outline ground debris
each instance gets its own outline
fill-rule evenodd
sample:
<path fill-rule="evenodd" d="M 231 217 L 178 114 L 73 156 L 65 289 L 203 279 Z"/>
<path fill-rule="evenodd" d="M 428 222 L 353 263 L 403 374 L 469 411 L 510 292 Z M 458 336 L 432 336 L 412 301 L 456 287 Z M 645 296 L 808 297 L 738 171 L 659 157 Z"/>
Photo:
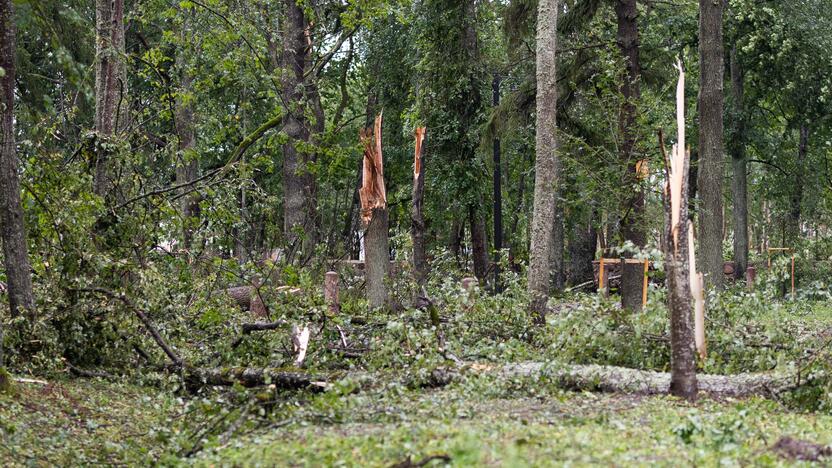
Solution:
<path fill-rule="evenodd" d="M 832 456 L 832 447 L 822 445 L 807 441 L 785 436 L 779 439 L 772 447 L 772 450 L 777 453 L 782 457 L 792 460 L 813 461 L 817 461 L 822 458 Z"/>

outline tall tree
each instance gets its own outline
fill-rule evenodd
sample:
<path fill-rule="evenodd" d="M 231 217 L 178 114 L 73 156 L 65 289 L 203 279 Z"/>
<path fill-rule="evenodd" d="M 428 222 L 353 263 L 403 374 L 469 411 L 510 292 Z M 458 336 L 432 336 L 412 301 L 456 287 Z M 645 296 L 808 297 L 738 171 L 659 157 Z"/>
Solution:
<path fill-rule="evenodd" d="M 742 70 L 737 53 L 736 45 L 731 47 L 730 58 L 730 70 L 733 107 L 732 121 L 733 125 L 729 148 L 731 154 L 733 174 L 732 183 L 734 232 L 733 247 L 733 253 L 735 265 L 735 276 L 738 280 L 744 276 L 748 263 L 748 252 L 749 248 L 748 235 L 747 167 L 747 160 L 745 151 L 746 137 L 746 129 L 744 105 L 744 87 Z"/>
<path fill-rule="evenodd" d="M 723 138 L 723 1 L 719 0 L 699 0 L 699 56 L 700 70 L 698 104 L 699 118 L 699 148 L 698 191 L 701 202 L 701 207 L 698 215 L 701 265 L 708 286 L 719 289 L 722 285 L 723 275 L 722 240 L 723 234 L 722 182 L 724 169 Z"/>
<path fill-rule="evenodd" d="M 546 303 L 548 298 L 550 273 L 552 257 L 553 229 L 556 214 L 555 209 L 559 164 L 556 149 L 557 73 L 556 61 L 558 0 L 539 0 L 537 11 L 536 50 L 536 133 L 535 137 L 536 149 L 534 198 L 530 235 L 531 239 L 528 284 L 531 300 L 530 309 L 537 323 L 543 323 L 545 319 Z"/>
<path fill-rule="evenodd" d="M 310 141 L 309 121 L 306 117 L 304 90 L 305 77 L 311 51 L 307 43 L 306 31 L 309 26 L 302 5 L 294 0 L 284 0 L 282 72 L 282 85 L 283 99 L 288 107 L 284 123 L 284 130 L 290 139 L 283 145 L 283 153 L 284 235 L 288 246 L 295 251 L 303 250 L 305 255 L 311 254 L 314 247 L 314 235 L 312 221 L 314 210 L 315 178 L 308 165 L 312 162 L 308 150 L 303 146 Z M 302 236 L 298 235 L 301 230 Z"/>
<path fill-rule="evenodd" d="M 621 221 L 621 233 L 625 241 L 629 240 L 638 246 L 644 247 L 646 240 L 645 224 L 641 217 L 644 210 L 644 192 L 640 184 L 633 153 L 636 141 L 637 112 L 636 103 L 640 96 L 640 72 L 638 14 L 636 0 L 615 0 L 615 10 L 617 21 L 617 44 L 625 61 L 626 73 L 622 80 L 620 90 L 624 101 L 619 112 L 619 131 L 622 138 L 619 149 L 621 162 L 626 166 L 627 186 L 634 186 L 633 194 L 627 202 L 624 217 Z"/>
<path fill-rule="evenodd" d="M 8 287 L 8 294 L 11 316 L 15 317 L 25 310 L 31 310 L 34 305 L 34 300 L 24 221 L 24 215 L 21 203 L 17 155 L 16 157 L 14 106 L 16 44 L 14 14 L 12 0 L 0 0 L 0 38 L 0 68 L 3 72 L 0 76 L 0 148 L 0 215 L 0 229 Z M 2 347 L 2 328 L 0 328 L 0 368 L 3 364 Z"/>
<path fill-rule="evenodd" d="M 193 181 L 198 177 L 199 161 L 194 150 L 195 142 L 195 132 L 193 90 L 193 74 L 187 59 L 186 50 L 192 36 L 190 30 L 190 11 L 184 11 L 185 16 L 180 36 L 182 41 L 178 48 L 176 56 L 176 68 L 179 74 L 179 88 L 175 104 L 175 124 L 178 141 L 178 157 L 176 163 L 176 178 L 177 184 L 185 184 Z M 183 225 L 183 245 L 184 249 L 190 249 L 193 236 L 193 218 L 198 215 L 199 206 L 197 197 L 192 194 L 185 194 L 180 201 L 180 214 Z"/>
<path fill-rule="evenodd" d="M 128 126 L 129 118 L 129 109 L 127 95 L 124 14 L 124 0 L 96 0 L 96 49 L 95 72 L 95 129 L 99 138 L 108 139 Z M 98 152 L 96 156 L 93 188 L 96 195 L 103 196 L 112 191 L 111 170 L 112 162 L 107 149 Z"/>

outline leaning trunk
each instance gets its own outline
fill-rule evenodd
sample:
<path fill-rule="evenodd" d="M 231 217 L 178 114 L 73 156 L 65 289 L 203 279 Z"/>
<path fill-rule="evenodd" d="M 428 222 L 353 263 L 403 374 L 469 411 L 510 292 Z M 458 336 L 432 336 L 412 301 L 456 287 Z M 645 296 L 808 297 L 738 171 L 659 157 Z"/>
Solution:
<path fill-rule="evenodd" d="M 739 280 L 744 277 L 748 264 L 748 252 L 749 248 L 748 233 L 747 167 L 745 148 L 746 132 L 744 110 L 744 91 L 742 70 L 738 61 L 736 46 L 731 48 L 730 61 L 730 69 L 734 107 L 733 121 L 734 125 L 733 134 L 729 148 L 732 158 L 733 177 L 732 181 L 734 228 L 733 250 L 735 266 L 735 278 Z"/>
<path fill-rule="evenodd" d="M 700 69 L 699 92 L 699 151 L 698 190 L 701 203 L 699 214 L 700 264 L 705 277 L 706 285 L 710 288 L 721 288 L 723 277 L 723 263 L 722 250 L 723 228 L 722 188 L 723 168 L 723 45 L 722 37 L 723 1 L 700 0 L 699 39 Z"/>
<path fill-rule="evenodd" d="M 536 142 L 535 181 L 531 231 L 530 260 L 528 276 L 528 286 L 531 297 L 530 310 L 538 324 L 545 322 L 545 311 L 549 288 L 549 274 L 551 267 L 552 231 L 554 223 L 558 169 L 559 165 L 556 152 L 557 73 L 556 66 L 557 30 L 558 0 L 539 0 L 537 14 L 536 51 Z"/>

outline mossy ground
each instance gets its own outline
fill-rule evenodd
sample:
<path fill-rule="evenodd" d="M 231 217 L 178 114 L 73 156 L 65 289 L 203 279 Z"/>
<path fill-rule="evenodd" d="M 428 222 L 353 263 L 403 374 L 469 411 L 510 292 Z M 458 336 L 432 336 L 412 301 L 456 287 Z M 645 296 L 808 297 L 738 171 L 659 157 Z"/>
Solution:
<path fill-rule="evenodd" d="M 448 455 L 452 466 L 564 466 L 614 465 L 641 466 L 792 465 L 794 461 L 782 458 L 770 447 L 783 435 L 824 444 L 832 444 L 832 416 L 792 412 L 777 403 L 761 399 L 716 401 L 706 398 L 693 405 L 668 397 L 563 392 L 534 381 L 499 381 L 481 377 L 437 390 L 414 390 L 391 385 L 339 398 L 337 406 L 329 408 L 329 417 L 305 418 L 298 413 L 283 423 L 264 425 L 221 442 L 209 442 L 204 451 L 191 458 L 182 457 L 187 415 L 180 400 L 166 396 L 155 389 L 120 385 L 92 380 L 69 380 L 44 384 L 20 383 L 17 394 L 0 396 L 0 458 L 4 466 L 60 466 L 94 464 L 144 465 L 156 461 L 166 465 L 193 464 L 206 466 L 388 466 L 410 458 L 415 462 L 431 455 Z M 319 411 L 334 399 L 322 396 L 320 401 L 308 403 Z"/>

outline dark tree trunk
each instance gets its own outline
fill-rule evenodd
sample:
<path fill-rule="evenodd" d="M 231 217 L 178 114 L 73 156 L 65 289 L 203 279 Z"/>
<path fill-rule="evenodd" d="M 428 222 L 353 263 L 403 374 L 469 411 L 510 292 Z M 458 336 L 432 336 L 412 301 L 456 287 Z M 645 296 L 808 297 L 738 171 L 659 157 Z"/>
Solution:
<path fill-rule="evenodd" d="M 786 242 L 793 243 L 800 238 L 800 222 L 801 216 L 804 185 L 805 165 L 805 161 L 808 149 L 809 129 L 804 123 L 799 127 L 799 140 L 797 156 L 794 175 L 794 179 L 790 201 L 790 206 L 786 228 Z"/>
<path fill-rule="evenodd" d="M 622 80 L 621 91 L 624 101 L 619 113 L 619 131 L 621 135 L 620 158 L 626 169 L 626 187 L 633 187 L 633 194 L 626 202 L 624 217 L 621 221 L 621 233 L 625 241 L 629 240 L 641 248 L 646 244 L 646 234 L 642 217 L 644 209 L 644 193 L 636 166 L 637 162 L 634 153 L 636 139 L 637 115 L 636 103 L 640 97 L 640 89 L 639 85 L 640 73 L 638 15 L 636 0 L 616 0 L 615 9 L 617 20 L 617 43 L 621 53 L 625 60 L 626 74 Z"/>
<path fill-rule="evenodd" d="M 484 282 L 488 273 L 488 264 L 487 245 L 485 221 L 475 205 L 468 206 L 468 218 L 470 227 L 474 274 L 480 282 Z"/>
<path fill-rule="evenodd" d="M 739 280 L 744 277 L 748 264 L 748 253 L 749 249 L 748 226 L 747 175 L 747 162 L 745 150 L 746 136 L 746 130 L 744 106 L 744 94 L 743 73 L 738 60 L 736 46 L 732 46 L 730 57 L 730 69 L 734 107 L 733 118 L 733 133 L 729 146 L 732 158 L 733 177 L 732 181 L 733 203 L 734 231 L 733 250 L 735 266 L 735 278 Z"/>
<path fill-rule="evenodd" d="M 414 177 L 412 195 L 411 230 L 413 249 L 413 266 L 415 279 L 418 285 L 423 285 L 427 277 L 428 271 L 425 242 L 425 222 L 422 209 L 423 205 L 425 168 L 425 127 L 416 128 L 415 141 L 414 170 Z"/>
<path fill-rule="evenodd" d="M 313 235 L 313 227 L 309 218 L 310 195 L 314 193 L 314 178 L 306 165 L 310 162 L 310 154 L 305 151 L 299 151 L 298 147 L 310 141 L 310 134 L 305 113 L 303 85 L 308 52 L 305 30 L 308 24 L 302 6 L 292 0 L 285 0 L 284 5 L 285 13 L 283 27 L 282 83 L 284 100 L 288 106 L 283 128 L 290 140 L 283 145 L 284 237 L 292 258 L 296 252 L 305 250 L 304 239 L 311 239 Z"/>
<path fill-rule="evenodd" d="M 25 311 L 33 312 L 34 300 L 24 221 L 24 215 L 21 203 L 18 167 L 15 142 L 14 115 L 15 62 L 16 46 L 14 13 L 12 0 L 0 0 L 0 57 L 0 67 L 6 72 L 0 79 L 0 168 L 0 225 L 7 282 L 7 291 L 10 308 L 11 317 L 16 317 Z M 3 365 L 2 338 L 2 326 L 0 326 L 0 373 Z"/>
<path fill-rule="evenodd" d="M 176 58 L 176 64 L 180 77 L 180 88 L 177 96 L 175 108 L 175 122 L 178 141 L 178 158 L 176 166 L 176 176 L 177 184 L 191 183 L 198 177 L 199 163 L 194 147 L 195 141 L 193 93 L 192 87 L 193 77 L 190 72 L 184 51 L 184 44 L 178 52 Z M 180 214 L 183 225 L 183 248 L 190 250 L 197 218 L 199 214 L 198 196 L 193 193 L 182 196 L 180 203 Z M 187 19 L 183 22 L 182 41 L 187 43 L 191 37 L 188 31 L 191 22 Z M 187 192 L 191 189 L 186 187 L 183 191 Z M 190 15 L 189 11 L 183 14 Z"/>
<path fill-rule="evenodd" d="M 449 238 L 449 245 L 452 255 L 459 266 L 461 263 L 460 257 L 462 248 L 462 243 L 464 236 L 464 224 L 455 216 L 452 222 L 450 235 Z"/>
<path fill-rule="evenodd" d="M 556 63 L 558 0 L 539 0 L 537 10 L 536 51 L 536 133 L 535 138 L 536 148 L 535 177 L 533 211 L 530 232 L 531 240 L 528 279 L 528 287 L 531 298 L 530 311 L 539 325 L 545 323 L 546 304 L 550 287 L 551 254 L 556 203 L 555 189 L 558 185 L 559 163 L 556 152 L 557 70 Z"/>
<path fill-rule="evenodd" d="M 499 279 L 500 273 L 500 253 L 502 249 L 503 226 L 502 225 L 502 204 L 501 171 L 501 143 L 499 138 L 493 139 L 493 164 L 494 168 L 493 179 L 493 219 L 494 241 L 494 292 L 500 292 L 501 288 Z M 493 104 L 495 108 L 499 106 L 500 96 L 500 76 L 495 74 L 492 82 Z"/>
<path fill-rule="evenodd" d="M 706 287 L 720 289 L 723 281 L 723 266 L 722 247 L 723 233 L 722 182 L 724 169 L 723 132 L 723 71 L 724 65 L 722 32 L 723 10 L 723 0 L 700 0 L 699 37 L 700 71 L 698 107 L 699 113 L 699 166 L 698 175 L 699 197 L 701 201 L 698 219 L 699 224 L 700 258 L 699 264 L 705 276 Z"/>
<path fill-rule="evenodd" d="M 595 253 L 597 241 L 597 233 L 594 224 L 594 216 L 590 216 L 588 221 L 584 220 L 576 220 L 572 228 L 572 238 L 569 243 L 570 264 L 568 282 L 570 285 L 575 286 L 593 280 L 594 275 L 592 262 L 595 258 Z"/>
<path fill-rule="evenodd" d="M 129 122 L 129 110 L 127 94 L 125 51 L 124 0 L 96 0 L 96 16 L 95 105 L 95 129 L 99 137 L 106 139 L 126 128 Z M 93 189 L 98 196 L 106 196 L 112 189 L 112 162 L 107 151 L 98 151 L 95 163 Z"/>

